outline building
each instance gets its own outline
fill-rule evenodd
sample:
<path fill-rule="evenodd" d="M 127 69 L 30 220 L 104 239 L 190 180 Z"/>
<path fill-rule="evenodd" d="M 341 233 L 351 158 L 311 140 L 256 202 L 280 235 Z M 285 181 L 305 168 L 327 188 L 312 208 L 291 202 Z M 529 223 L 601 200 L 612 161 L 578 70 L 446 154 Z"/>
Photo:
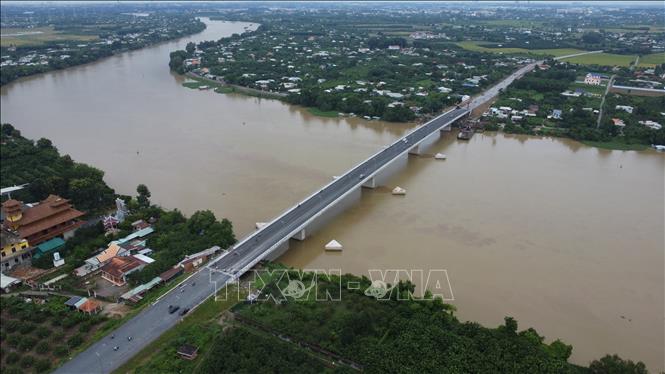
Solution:
<path fill-rule="evenodd" d="M 7 276 L 3 273 L 0 273 L 0 287 L 2 291 L 6 293 L 10 292 L 12 287 L 21 283 L 20 279 Z"/>
<path fill-rule="evenodd" d="M 562 110 L 558 109 L 554 109 L 549 117 L 549 118 L 554 119 L 561 119 L 562 114 Z"/>
<path fill-rule="evenodd" d="M 601 81 L 602 79 L 601 75 L 596 73 L 587 73 L 584 80 L 584 83 L 590 85 L 601 85 Z"/>
<path fill-rule="evenodd" d="M 57 237 L 61 237 L 65 240 L 73 236 L 76 229 L 83 225 L 83 222 L 79 220 L 85 213 L 77 210 L 70 204 L 68 200 L 55 195 L 49 195 L 46 199 L 35 205 L 31 206 L 27 206 L 18 201 L 13 199 L 5 201 L 2 205 L 2 209 L 5 216 L 4 226 L 8 229 L 16 231 L 20 237 L 27 240 L 30 245 L 34 246 Z"/>
<path fill-rule="evenodd" d="M 64 247 L 65 241 L 57 236 L 56 238 L 51 239 L 40 244 L 35 248 L 34 258 L 37 259 L 49 253 L 60 249 Z"/>
<path fill-rule="evenodd" d="M 0 232 L 0 270 L 3 271 L 11 269 L 15 266 L 31 259 L 31 255 L 32 249 L 29 245 L 27 240 L 22 238 L 15 232 L 3 229 Z"/>
<path fill-rule="evenodd" d="M 635 108 L 631 106 L 621 105 L 617 105 L 615 108 L 615 110 L 622 110 L 628 113 L 632 114 L 634 109 Z"/>
<path fill-rule="evenodd" d="M 107 280 L 117 286 L 122 286 L 126 284 L 126 276 L 136 271 L 141 270 L 148 264 L 133 256 L 127 256 L 125 257 L 112 257 L 101 269 L 101 277 Z"/>
<path fill-rule="evenodd" d="M 179 262 L 175 267 L 183 267 L 186 272 L 192 271 L 200 266 L 221 249 L 219 246 L 214 246 L 210 248 L 184 257 L 186 258 Z"/>

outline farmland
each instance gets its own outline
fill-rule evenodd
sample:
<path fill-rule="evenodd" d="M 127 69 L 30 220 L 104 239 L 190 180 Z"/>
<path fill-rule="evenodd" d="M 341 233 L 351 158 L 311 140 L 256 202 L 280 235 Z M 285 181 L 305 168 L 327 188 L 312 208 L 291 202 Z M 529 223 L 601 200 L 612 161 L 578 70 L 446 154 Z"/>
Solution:
<path fill-rule="evenodd" d="M 39 27 L 37 28 L 27 28 L 23 29 L 17 28 L 3 28 L 1 31 L 0 46 L 5 47 L 12 45 L 17 46 L 36 46 L 51 42 L 74 41 L 86 41 L 97 40 L 99 36 L 93 35 L 89 35 L 68 33 L 57 31 L 52 27 Z"/>
<path fill-rule="evenodd" d="M 510 54 L 515 54 L 546 55 L 550 55 L 556 57 L 585 52 L 582 50 L 571 48 L 536 49 L 531 50 L 523 48 L 505 48 L 487 47 L 483 45 L 483 42 L 473 41 L 458 42 L 457 45 L 467 50 L 479 52 L 499 53 Z"/>
<path fill-rule="evenodd" d="M 621 66 L 626 67 L 631 65 L 635 60 L 637 56 L 635 55 L 623 55 L 607 53 L 594 53 L 596 54 L 591 54 L 572 57 L 564 59 L 564 61 L 577 64 L 588 65 L 615 66 Z"/>

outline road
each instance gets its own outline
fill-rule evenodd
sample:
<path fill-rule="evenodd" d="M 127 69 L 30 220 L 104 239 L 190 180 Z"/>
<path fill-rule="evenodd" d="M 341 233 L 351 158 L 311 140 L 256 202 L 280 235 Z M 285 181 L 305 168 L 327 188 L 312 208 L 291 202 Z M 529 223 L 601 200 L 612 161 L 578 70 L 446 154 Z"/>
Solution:
<path fill-rule="evenodd" d="M 598 129 L 600 126 L 602 121 L 603 115 L 603 111 L 605 103 L 606 97 L 613 84 L 614 78 L 615 80 L 615 75 L 612 75 L 608 83 L 607 84 L 606 89 L 603 95 L 600 106 L 599 111 L 596 128 Z"/>
<path fill-rule="evenodd" d="M 368 180 L 372 174 L 397 157 L 407 152 L 423 139 L 446 125 L 466 115 L 472 110 L 494 97 L 514 80 L 535 67 L 534 63 L 521 68 L 502 81 L 471 100 L 464 108 L 456 108 L 444 113 L 412 131 L 364 161 L 288 210 L 259 230 L 249 235 L 228 251 L 216 258 L 177 287 L 114 331 L 60 367 L 54 372 L 72 374 L 109 373 L 121 366 L 151 342 L 176 324 L 182 318 L 179 313 L 169 314 L 168 305 L 178 305 L 182 309 L 195 307 L 204 301 L 230 280 L 238 276 L 265 257 L 282 243 L 294 235 L 309 221 L 313 219 L 327 207 Z"/>

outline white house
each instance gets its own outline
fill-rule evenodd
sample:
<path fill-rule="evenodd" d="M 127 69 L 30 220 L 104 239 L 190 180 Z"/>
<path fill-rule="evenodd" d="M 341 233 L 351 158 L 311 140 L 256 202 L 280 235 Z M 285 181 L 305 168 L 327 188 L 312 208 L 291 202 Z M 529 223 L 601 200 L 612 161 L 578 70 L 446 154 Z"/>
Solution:
<path fill-rule="evenodd" d="M 596 73 L 587 73 L 584 80 L 584 83 L 590 85 L 600 85 L 601 83 L 601 75 Z"/>

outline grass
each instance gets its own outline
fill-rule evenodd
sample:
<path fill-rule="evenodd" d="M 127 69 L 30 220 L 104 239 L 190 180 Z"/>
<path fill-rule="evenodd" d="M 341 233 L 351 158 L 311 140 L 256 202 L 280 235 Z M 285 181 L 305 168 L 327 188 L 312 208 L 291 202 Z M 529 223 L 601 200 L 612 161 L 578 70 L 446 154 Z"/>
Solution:
<path fill-rule="evenodd" d="M 41 45 L 48 42 L 71 41 L 91 41 L 99 38 L 95 35 L 71 34 L 54 30 L 52 27 L 42 27 L 38 28 L 27 29 L 11 28 L 5 28 L 1 29 L 2 36 L 0 39 L 0 44 L 2 47 L 6 47 L 10 45 L 20 46 L 37 45 Z"/>
<path fill-rule="evenodd" d="M 464 42 L 455 43 L 461 47 L 468 50 L 480 52 L 511 54 L 549 55 L 556 57 L 585 52 L 583 50 L 568 48 L 540 49 L 533 49 L 533 50 L 522 48 L 511 48 L 489 47 L 484 46 L 485 42 L 477 41 L 464 41 Z"/>
<path fill-rule="evenodd" d="M 201 359 L 185 362 L 169 354 L 169 348 L 175 344 L 184 337 L 194 335 L 200 343 L 205 342 L 210 343 L 215 336 L 215 330 L 219 328 L 217 321 L 222 314 L 239 302 L 232 295 L 236 295 L 236 287 L 229 288 L 229 300 L 216 301 L 211 297 L 186 316 L 183 321 L 163 334 L 139 352 L 131 359 L 113 372 L 116 373 L 132 373 L 144 365 L 154 364 L 158 365 L 166 360 L 178 360 L 178 363 L 187 366 L 186 371 L 191 372 Z M 199 355 L 203 356 L 210 348 L 210 344 L 199 344 Z M 241 292 L 240 299 L 244 299 L 245 295 Z"/>
<path fill-rule="evenodd" d="M 618 66 L 629 66 L 636 60 L 636 55 L 622 55 L 607 53 L 597 53 L 593 54 L 590 54 L 567 58 L 562 60 L 571 63 L 586 65 Z"/>
<path fill-rule="evenodd" d="M 655 53 L 647 55 L 640 57 L 639 63 L 638 66 L 641 67 L 655 67 L 656 65 L 665 63 L 665 52 L 660 52 L 662 53 Z"/>
<path fill-rule="evenodd" d="M 602 142 L 598 141 L 580 141 L 584 144 L 595 147 L 603 149 L 614 150 L 620 150 L 627 151 L 631 150 L 636 151 L 642 151 L 647 149 L 648 147 L 647 145 L 639 144 L 629 144 L 619 141 L 613 141 Z"/>
<path fill-rule="evenodd" d="M 331 118 L 335 118 L 339 115 L 337 111 L 323 111 L 317 108 L 313 107 L 308 107 L 307 110 L 310 114 L 317 116 Z"/>

